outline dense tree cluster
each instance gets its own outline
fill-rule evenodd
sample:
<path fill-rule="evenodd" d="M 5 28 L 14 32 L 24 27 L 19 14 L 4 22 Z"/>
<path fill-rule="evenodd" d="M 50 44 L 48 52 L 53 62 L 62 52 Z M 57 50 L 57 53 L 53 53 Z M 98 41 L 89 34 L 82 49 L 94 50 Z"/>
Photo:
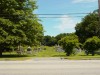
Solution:
<path fill-rule="evenodd" d="M 90 38 L 94 36 L 96 36 L 100 37 L 100 31 L 99 18 L 97 11 L 94 12 L 89 14 L 85 16 L 82 20 L 82 22 L 78 23 L 75 28 L 76 32 L 76 34 L 78 37 L 80 42 L 83 43 L 87 40 L 86 39 Z"/>
<path fill-rule="evenodd" d="M 87 54 L 87 56 L 90 52 L 93 56 L 95 52 L 95 51 L 99 49 L 100 47 L 99 43 L 100 43 L 99 39 L 100 41 L 100 25 L 98 11 L 97 10 L 95 11 L 94 12 L 87 15 L 82 19 L 82 22 L 78 23 L 75 28 L 76 32 L 75 32 L 78 37 L 80 42 L 83 44 L 83 48 L 84 48 Z"/>
<path fill-rule="evenodd" d="M 70 36 L 67 35 L 66 37 L 62 38 L 59 42 L 61 46 L 62 46 L 65 51 L 67 56 L 71 55 L 72 52 L 74 47 L 76 46 L 78 48 L 82 48 L 87 54 L 91 53 L 90 54 L 94 55 L 96 50 L 100 49 L 100 29 L 99 18 L 98 13 L 99 12 L 95 11 L 94 12 L 87 15 L 83 18 L 81 22 L 76 25 L 75 30 L 76 30 L 74 38 L 72 35 Z M 75 38 L 76 34 L 78 36 L 76 40 Z M 81 43 L 78 43 L 78 39 L 79 41 Z"/>
<path fill-rule="evenodd" d="M 5 50 L 11 50 L 13 49 L 20 44 L 31 45 L 35 44 L 41 40 L 40 36 L 41 38 L 43 35 L 43 28 L 41 24 L 39 22 L 38 17 L 37 19 L 36 15 L 33 14 L 33 11 L 37 8 L 36 3 L 34 0 L 0 0 L 0 52 L 2 55 L 2 51 Z"/>
<path fill-rule="evenodd" d="M 49 46 L 54 46 L 56 44 L 56 40 L 55 37 L 47 35 L 48 36 L 44 36 L 43 38 L 42 45 Z"/>
<path fill-rule="evenodd" d="M 67 36 L 74 35 L 76 33 L 61 33 L 59 34 L 55 36 L 56 37 L 48 35 L 44 36 L 42 41 L 42 45 L 51 46 L 58 45 L 59 44 L 58 41 Z"/>
<path fill-rule="evenodd" d="M 58 41 L 67 36 L 69 34 L 65 33 L 62 33 L 58 34 L 56 37 L 55 35 L 56 42 L 58 45 Z"/>

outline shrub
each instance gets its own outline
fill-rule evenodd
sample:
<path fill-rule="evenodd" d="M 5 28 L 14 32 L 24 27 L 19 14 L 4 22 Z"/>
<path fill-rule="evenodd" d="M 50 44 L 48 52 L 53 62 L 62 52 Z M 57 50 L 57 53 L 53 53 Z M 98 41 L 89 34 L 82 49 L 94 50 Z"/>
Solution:
<path fill-rule="evenodd" d="M 90 52 L 93 56 L 94 56 L 96 49 L 97 51 L 100 47 L 100 39 L 98 37 L 94 36 L 94 37 L 87 39 L 84 44 L 84 48 L 86 51 L 87 56 Z"/>
<path fill-rule="evenodd" d="M 78 38 L 75 34 L 74 36 L 67 36 L 63 38 L 59 41 L 59 44 L 62 46 L 65 51 L 67 56 L 70 56 L 73 52 L 74 47 L 76 47 L 77 46 L 79 42 L 78 43 Z"/>

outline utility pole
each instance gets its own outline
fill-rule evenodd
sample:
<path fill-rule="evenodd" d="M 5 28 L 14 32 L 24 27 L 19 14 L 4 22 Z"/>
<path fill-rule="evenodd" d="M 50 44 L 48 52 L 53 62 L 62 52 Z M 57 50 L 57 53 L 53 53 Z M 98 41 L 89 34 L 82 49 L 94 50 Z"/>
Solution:
<path fill-rule="evenodd" d="M 100 25 L 99 27 L 100 23 L 100 0 L 98 0 L 98 5 L 99 11 L 98 9 L 99 17 L 99 26 L 98 24 L 99 28 L 98 26 L 98 33 L 100 38 Z"/>
<path fill-rule="evenodd" d="M 100 18 L 100 0 L 98 0 L 99 12 L 99 20 Z"/>

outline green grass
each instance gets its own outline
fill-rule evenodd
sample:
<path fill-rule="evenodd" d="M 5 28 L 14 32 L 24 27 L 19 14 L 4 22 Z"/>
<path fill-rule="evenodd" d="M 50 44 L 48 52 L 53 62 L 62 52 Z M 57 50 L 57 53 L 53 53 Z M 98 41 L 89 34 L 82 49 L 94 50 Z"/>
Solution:
<path fill-rule="evenodd" d="M 0 61 L 5 61 L 5 60 L 9 61 L 13 61 L 20 60 L 21 61 L 30 59 L 33 58 L 25 55 L 2 55 L 4 56 L 0 57 Z"/>
<path fill-rule="evenodd" d="M 46 50 L 44 50 L 31 54 L 30 54 L 19 55 L 15 52 L 8 53 L 10 52 L 3 53 L 3 55 L 4 56 L 0 57 L 0 60 L 9 60 L 7 61 L 14 60 L 12 61 L 21 60 L 26 60 L 31 59 L 37 57 L 59 57 L 70 60 L 100 60 L 100 55 L 97 55 L 97 54 L 94 56 L 90 55 L 86 56 L 84 52 L 79 53 L 76 55 L 66 56 L 66 53 L 62 52 L 56 52 L 55 48 L 53 47 L 46 47 L 45 46 Z"/>
<path fill-rule="evenodd" d="M 100 55 L 98 55 L 92 56 L 91 54 L 87 56 L 84 52 L 79 53 L 75 55 L 67 56 L 66 57 L 66 53 L 62 52 L 56 52 L 54 47 L 46 47 L 46 50 L 43 50 L 35 54 L 36 56 L 34 57 L 61 57 L 65 59 L 74 60 L 96 60 L 100 59 Z"/>
<path fill-rule="evenodd" d="M 78 53 L 77 55 L 68 56 L 64 57 L 64 59 L 75 60 L 100 60 L 100 55 L 95 54 L 95 56 L 92 56 L 92 54 L 90 54 L 87 56 L 84 52 L 80 52 L 82 53 Z"/>
<path fill-rule="evenodd" d="M 83 55 L 85 56 L 71 56 L 67 57 L 69 56 L 65 57 L 64 58 L 64 59 L 75 60 L 100 60 L 100 55 L 91 56 L 87 56 Z"/>
<path fill-rule="evenodd" d="M 33 57 L 29 56 L 30 55 L 19 55 L 15 52 L 10 52 L 12 53 L 6 52 L 4 53 L 3 54 L 0 58 L 0 61 L 9 60 L 7 61 L 13 60 L 14 61 L 19 60 L 24 61 L 22 60 L 27 60 Z"/>
<path fill-rule="evenodd" d="M 43 50 L 35 54 L 37 55 L 34 57 L 65 57 L 66 56 L 64 52 L 56 52 L 55 48 L 53 47 L 46 47 L 46 50 Z"/>

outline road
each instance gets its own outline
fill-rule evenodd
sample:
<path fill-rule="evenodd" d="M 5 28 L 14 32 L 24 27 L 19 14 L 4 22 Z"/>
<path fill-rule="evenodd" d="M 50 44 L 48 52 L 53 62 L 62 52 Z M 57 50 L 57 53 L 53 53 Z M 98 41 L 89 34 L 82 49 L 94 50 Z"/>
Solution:
<path fill-rule="evenodd" d="M 35 59 L 24 61 L 0 61 L 0 75 L 100 75 L 100 60 L 69 60 L 53 59 L 36 59 L 35 57 Z"/>

